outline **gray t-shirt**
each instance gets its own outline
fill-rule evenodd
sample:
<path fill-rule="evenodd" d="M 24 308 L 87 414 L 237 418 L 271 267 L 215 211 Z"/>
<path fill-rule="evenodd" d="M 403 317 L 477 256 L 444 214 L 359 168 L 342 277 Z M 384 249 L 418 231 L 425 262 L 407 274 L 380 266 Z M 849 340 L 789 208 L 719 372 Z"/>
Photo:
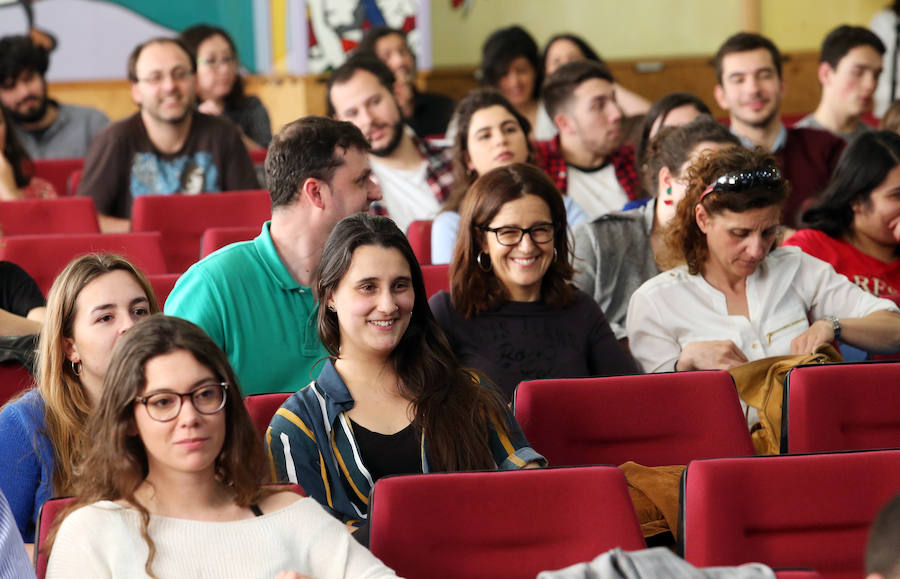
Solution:
<path fill-rule="evenodd" d="M 58 117 L 49 127 L 40 131 L 28 131 L 13 123 L 16 135 L 32 159 L 53 158 L 82 158 L 86 156 L 91 143 L 96 135 L 109 124 L 109 119 L 105 114 L 95 108 L 54 103 L 59 107 Z"/>
<path fill-rule="evenodd" d="M 826 128 L 817 121 L 813 114 L 809 114 L 793 125 L 795 127 L 816 129 L 826 131 L 841 138 L 846 142 L 849 142 L 859 135 L 873 129 L 861 120 L 858 120 L 855 129 L 849 133 L 837 133 Z"/>

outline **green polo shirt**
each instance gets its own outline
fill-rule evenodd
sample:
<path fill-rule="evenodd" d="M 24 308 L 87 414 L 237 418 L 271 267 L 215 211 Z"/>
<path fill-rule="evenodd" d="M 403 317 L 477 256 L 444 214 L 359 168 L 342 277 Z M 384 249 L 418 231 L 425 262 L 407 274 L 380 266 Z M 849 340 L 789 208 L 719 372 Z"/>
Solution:
<path fill-rule="evenodd" d="M 200 326 L 225 352 L 240 382 L 243 395 L 272 392 L 295 392 L 317 377 L 322 365 L 320 361 L 328 355 L 318 337 L 316 326 L 317 309 L 311 288 L 298 284 L 281 261 L 270 236 L 270 222 L 265 222 L 259 236 L 253 240 L 233 244 L 219 250 L 195 264 L 180 277 L 165 303 L 165 313 L 186 319 Z"/>

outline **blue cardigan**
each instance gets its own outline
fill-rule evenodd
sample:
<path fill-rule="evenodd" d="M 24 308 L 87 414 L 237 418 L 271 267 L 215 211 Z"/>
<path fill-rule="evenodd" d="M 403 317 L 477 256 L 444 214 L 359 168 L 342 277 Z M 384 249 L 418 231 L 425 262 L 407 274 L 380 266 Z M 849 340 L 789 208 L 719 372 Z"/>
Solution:
<path fill-rule="evenodd" d="M 40 508 L 53 495 L 52 480 L 54 466 L 54 453 L 52 445 L 45 432 L 45 411 L 44 401 L 37 390 L 31 390 L 18 400 L 7 405 L 0 414 L 0 488 L 7 498 L 20 533 L 26 543 L 33 543 L 35 539 L 35 528 Z"/>

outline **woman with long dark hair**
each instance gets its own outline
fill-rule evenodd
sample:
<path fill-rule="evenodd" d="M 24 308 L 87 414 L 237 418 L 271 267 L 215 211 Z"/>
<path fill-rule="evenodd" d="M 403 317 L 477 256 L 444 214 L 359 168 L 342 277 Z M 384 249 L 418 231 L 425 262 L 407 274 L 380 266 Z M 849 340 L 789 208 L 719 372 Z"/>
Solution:
<path fill-rule="evenodd" d="M 9 116 L 4 108 L 0 106 L 0 153 L 0 201 L 27 198 L 54 198 L 58 196 L 52 185 L 45 180 L 34 176 L 34 167 L 28 154 L 17 138 L 9 122 Z"/>

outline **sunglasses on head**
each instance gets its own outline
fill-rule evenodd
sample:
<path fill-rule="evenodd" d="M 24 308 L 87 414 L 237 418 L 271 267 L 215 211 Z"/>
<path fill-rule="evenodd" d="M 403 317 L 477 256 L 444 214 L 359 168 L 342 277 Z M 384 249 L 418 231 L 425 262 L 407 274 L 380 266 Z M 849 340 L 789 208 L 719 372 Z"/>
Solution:
<path fill-rule="evenodd" d="M 703 191 L 697 203 L 702 202 L 706 196 L 714 192 L 735 192 L 744 191 L 754 188 L 774 189 L 782 185 L 782 174 L 777 166 L 769 166 L 764 168 L 751 170 L 744 170 L 727 173 L 719 177 Z"/>

